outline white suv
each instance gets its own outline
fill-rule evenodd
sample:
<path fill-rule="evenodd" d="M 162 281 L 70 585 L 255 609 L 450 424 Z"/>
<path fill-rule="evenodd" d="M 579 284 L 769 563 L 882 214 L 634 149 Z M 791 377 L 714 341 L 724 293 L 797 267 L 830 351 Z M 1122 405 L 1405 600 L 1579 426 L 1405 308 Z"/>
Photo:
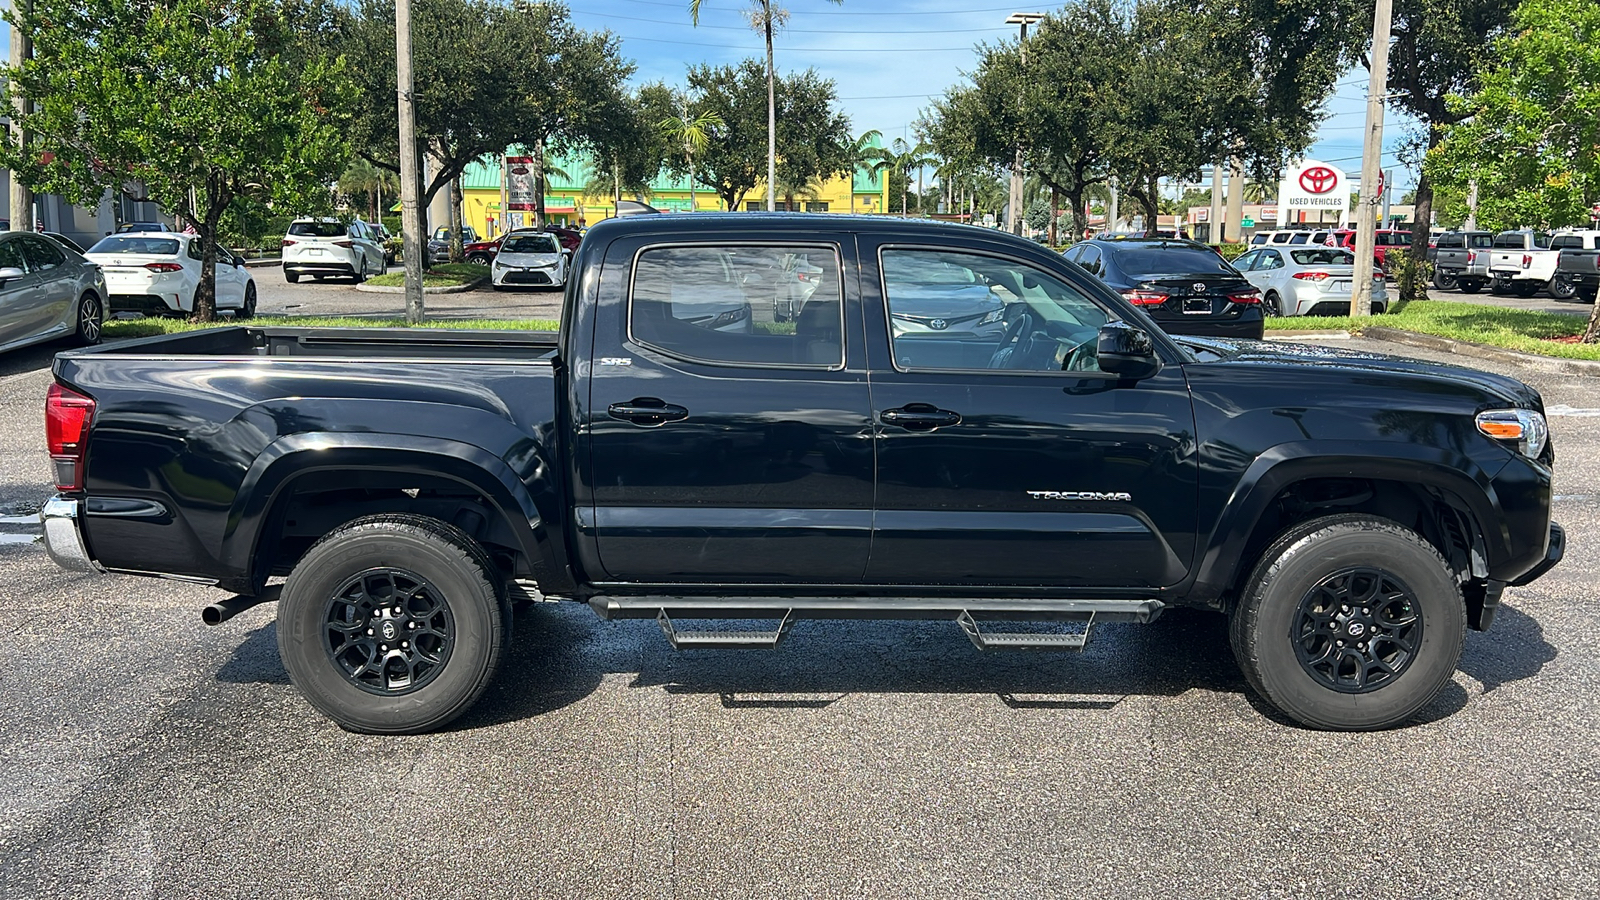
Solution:
<path fill-rule="evenodd" d="M 302 275 L 310 275 L 319 279 L 329 275 L 351 277 L 359 284 L 370 276 L 384 273 L 387 268 L 383 243 L 378 234 L 365 222 L 357 220 L 346 223 L 330 218 L 317 219 L 303 218 L 292 222 L 282 242 L 282 264 L 286 280 L 290 283 L 296 283 Z"/>

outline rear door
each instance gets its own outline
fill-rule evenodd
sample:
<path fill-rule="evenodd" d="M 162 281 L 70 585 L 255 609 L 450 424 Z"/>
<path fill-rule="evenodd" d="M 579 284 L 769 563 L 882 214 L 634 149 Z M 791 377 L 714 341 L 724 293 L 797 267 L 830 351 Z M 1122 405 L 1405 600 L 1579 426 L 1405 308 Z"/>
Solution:
<path fill-rule="evenodd" d="M 1003 248 L 964 250 L 888 242 L 871 244 L 862 236 L 862 279 L 872 377 L 872 407 L 877 429 L 877 506 L 868 581 L 883 584 L 1154 588 L 1181 580 L 1191 565 L 1195 542 L 1197 474 L 1193 416 L 1183 369 L 1170 361 L 1154 377 L 1131 384 L 1100 371 L 1093 356 L 1098 330 L 1114 314 L 1061 265 L 1018 262 Z M 900 306 L 921 302 L 915 272 L 966 270 L 1004 307 L 1002 330 L 987 325 L 927 331 L 898 327 Z M 973 292 L 974 309 L 987 304 Z"/>
<path fill-rule="evenodd" d="M 580 424 L 587 436 L 589 503 L 581 513 L 580 552 L 610 580 L 627 582 L 858 583 L 864 573 L 871 534 L 873 440 L 856 283 L 853 242 L 846 235 L 810 235 L 742 230 L 738 240 L 631 237 L 610 244 L 601 273 L 587 407 Z M 791 322 L 777 322 L 773 315 L 774 275 L 785 254 L 802 254 L 817 270 L 817 283 Z"/>
<path fill-rule="evenodd" d="M 20 269 L 23 275 L 0 282 L 0 345 L 30 337 L 38 331 L 33 324 L 37 318 L 37 311 L 42 302 L 39 276 L 28 272 L 27 263 L 23 255 L 19 237 L 0 238 L 0 268 Z"/>
<path fill-rule="evenodd" d="M 34 235 L 24 235 L 15 239 L 27 264 L 27 270 L 36 280 L 33 303 L 26 328 L 35 333 L 47 330 L 66 321 L 76 298 L 76 283 L 71 276 L 76 273 L 76 267 L 68 265 L 68 254 L 50 240 Z"/>

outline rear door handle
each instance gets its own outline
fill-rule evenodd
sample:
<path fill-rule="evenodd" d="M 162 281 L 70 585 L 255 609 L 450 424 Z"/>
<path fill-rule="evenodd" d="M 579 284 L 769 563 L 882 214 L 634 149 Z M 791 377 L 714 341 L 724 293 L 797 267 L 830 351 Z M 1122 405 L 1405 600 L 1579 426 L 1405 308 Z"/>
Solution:
<path fill-rule="evenodd" d="M 658 426 L 666 422 L 686 419 L 689 414 L 687 408 L 652 397 L 641 397 L 629 401 L 611 404 L 608 408 L 609 417 L 648 427 Z"/>
<path fill-rule="evenodd" d="M 959 424 L 962 420 L 959 413 L 939 409 L 931 404 L 913 403 L 900 408 L 885 410 L 880 413 L 880 419 L 883 423 L 920 431 Z"/>

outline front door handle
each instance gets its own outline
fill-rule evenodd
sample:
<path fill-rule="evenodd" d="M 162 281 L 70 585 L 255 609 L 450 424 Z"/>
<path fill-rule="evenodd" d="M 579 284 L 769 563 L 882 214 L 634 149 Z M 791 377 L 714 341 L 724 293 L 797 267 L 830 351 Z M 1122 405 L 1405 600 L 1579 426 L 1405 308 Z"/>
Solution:
<path fill-rule="evenodd" d="M 658 426 L 666 422 L 686 419 L 689 414 L 687 408 L 652 397 L 641 397 L 629 401 L 611 404 L 608 408 L 609 417 L 648 427 Z"/>
<path fill-rule="evenodd" d="M 885 410 L 880 414 L 880 419 L 883 423 L 918 431 L 933 430 L 940 427 L 958 425 L 962 420 L 960 414 L 952 411 L 942 410 L 930 404 L 920 403 L 912 403 L 900 408 Z"/>

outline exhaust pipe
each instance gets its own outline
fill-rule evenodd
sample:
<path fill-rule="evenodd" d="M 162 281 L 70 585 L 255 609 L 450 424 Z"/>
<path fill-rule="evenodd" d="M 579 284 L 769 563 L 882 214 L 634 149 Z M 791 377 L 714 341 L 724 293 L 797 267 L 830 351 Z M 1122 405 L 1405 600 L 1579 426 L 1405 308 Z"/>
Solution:
<path fill-rule="evenodd" d="M 277 601 L 281 593 L 281 585 L 275 585 L 263 589 L 260 594 L 252 596 L 236 595 L 206 606 L 202 611 L 201 617 L 205 625 L 210 626 L 220 625 L 242 612 L 263 603 Z"/>

